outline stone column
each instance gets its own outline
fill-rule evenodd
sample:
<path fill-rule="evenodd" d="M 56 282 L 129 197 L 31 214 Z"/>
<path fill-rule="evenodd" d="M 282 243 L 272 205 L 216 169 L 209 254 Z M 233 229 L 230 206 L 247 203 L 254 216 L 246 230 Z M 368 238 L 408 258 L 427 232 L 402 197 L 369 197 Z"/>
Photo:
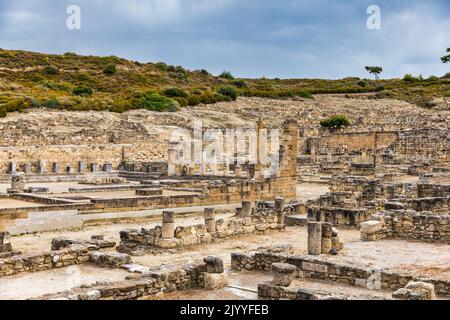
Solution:
<path fill-rule="evenodd" d="M 297 269 L 296 266 L 290 264 L 282 263 L 273 263 L 272 265 L 272 269 L 273 277 L 272 284 L 279 286 L 288 287 L 292 282 L 295 278 L 296 274 L 295 274 Z"/>
<path fill-rule="evenodd" d="M 46 173 L 46 169 L 45 162 L 44 160 L 40 160 L 39 163 L 38 167 L 39 173 L 40 174 L 44 174 Z"/>
<path fill-rule="evenodd" d="M 112 169 L 112 164 L 110 163 L 105 163 L 103 167 L 104 171 L 108 173 L 111 173 Z"/>
<path fill-rule="evenodd" d="M 244 225 L 246 226 L 250 226 L 252 223 L 252 219 L 251 214 L 252 214 L 251 210 L 252 210 L 250 201 L 243 201 L 242 204 L 241 217 L 244 221 Z"/>
<path fill-rule="evenodd" d="M 319 255 L 321 254 L 321 250 L 322 228 L 322 224 L 319 222 L 309 222 L 308 225 L 308 254 L 311 255 Z"/>
<path fill-rule="evenodd" d="M 79 161 L 78 164 L 78 169 L 79 173 L 84 173 L 86 167 L 86 163 L 83 161 Z"/>
<path fill-rule="evenodd" d="M 25 169 L 23 169 L 25 174 L 30 174 L 31 172 L 31 164 L 27 163 L 25 163 L 23 167 Z"/>
<path fill-rule="evenodd" d="M 11 182 L 11 191 L 16 192 L 23 192 L 25 189 L 25 175 L 22 173 L 14 173 L 16 174 L 12 175 Z"/>
<path fill-rule="evenodd" d="M 216 231 L 216 223 L 215 214 L 216 216 L 215 209 L 213 208 L 205 208 L 204 212 L 205 224 L 206 228 L 209 233 L 215 233 Z"/>
<path fill-rule="evenodd" d="M 332 228 L 332 223 L 327 222 L 323 222 L 322 225 L 322 229 L 321 248 L 321 253 L 324 254 L 329 254 L 332 248 L 332 232 L 333 226 Z"/>
<path fill-rule="evenodd" d="M 96 163 L 91 163 L 91 172 L 93 173 L 97 173 L 98 169 L 98 164 Z"/>
<path fill-rule="evenodd" d="M 162 238 L 165 239 L 172 239 L 174 238 L 175 226 L 175 212 L 171 211 L 163 211 L 162 230 Z"/>
<path fill-rule="evenodd" d="M 53 163 L 53 173 L 59 174 L 58 173 L 60 172 L 60 165 L 57 163 Z"/>
<path fill-rule="evenodd" d="M 203 273 L 203 288 L 206 290 L 217 290 L 225 287 L 229 284 L 229 279 L 226 273 L 224 273 L 224 267 L 223 260 L 217 257 L 208 256 L 203 259 L 206 264 L 206 272 Z"/>
<path fill-rule="evenodd" d="M 16 164 L 13 160 L 11 163 L 10 161 L 9 169 L 9 173 L 12 174 L 16 173 L 17 169 L 16 171 Z"/>
<path fill-rule="evenodd" d="M 277 197 L 276 199 L 275 197 L 275 212 L 277 215 L 277 220 L 278 228 L 280 229 L 284 228 L 285 220 L 285 215 L 284 211 L 285 203 L 285 199 L 281 197 Z"/>

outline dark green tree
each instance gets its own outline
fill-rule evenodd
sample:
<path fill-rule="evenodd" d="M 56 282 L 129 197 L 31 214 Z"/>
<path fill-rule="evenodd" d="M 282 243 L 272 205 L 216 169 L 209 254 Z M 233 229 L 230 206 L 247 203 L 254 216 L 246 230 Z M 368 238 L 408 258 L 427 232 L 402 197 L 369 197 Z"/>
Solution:
<path fill-rule="evenodd" d="M 366 66 L 365 68 L 369 73 L 374 74 L 376 80 L 380 79 L 379 78 L 379 74 L 382 73 L 383 70 L 382 67 L 376 66 Z"/>
<path fill-rule="evenodd" d="M 449 53 L 441 58 L 441 59 L 443 63 L 447 63 L 450 62 L 450 48 L 447 48 L 446 52 Z"/>

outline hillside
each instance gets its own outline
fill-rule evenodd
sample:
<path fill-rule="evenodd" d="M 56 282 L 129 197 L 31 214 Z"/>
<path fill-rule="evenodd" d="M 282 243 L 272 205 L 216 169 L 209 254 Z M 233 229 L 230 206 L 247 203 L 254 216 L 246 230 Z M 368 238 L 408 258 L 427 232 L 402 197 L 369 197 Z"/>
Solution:
<path fill-rule="evenodd" d="M 190 71 L 178 66 L 172 66 L 161 63 L 141 63 L 112 56 L 106 57 L 82 56 L 72 53 L 53 55 L 20 51 L 0 50 L 0 116 L 6 116 L 7 112 L 22 111 L 32 108 L 46 108 L 76 111 L 105 110 L 120 112 L 136 109 L 146 109 L 156 111 L 176 111 L 184 107 L 235 100 L 238 96 L 276 98 L 286 98 L 299 97 L 313 99 L 311 95 L 338 93 L 342 94 L 371 93 L 371 98 L 390 98 L 407 101 L 420 107 L 437 108 L 440 102 L 444 103 L 443 96 L 450 96 L 450 79 L 432 77 L 428 79 L 414 78 L 407 79 L 375 80 L 348 78 L 336 80 L 302 79 L 234 79 L 229 73 L 221 77 L 213 76 L 205 70 Z"/>

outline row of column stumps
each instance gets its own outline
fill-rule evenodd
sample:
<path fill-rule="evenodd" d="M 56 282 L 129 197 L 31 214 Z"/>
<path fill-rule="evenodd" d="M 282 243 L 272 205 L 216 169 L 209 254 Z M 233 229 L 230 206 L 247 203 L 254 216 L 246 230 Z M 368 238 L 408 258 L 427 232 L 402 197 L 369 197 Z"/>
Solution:
<path fill-rule="evenodd" d="M 175 217 L 176 215 L 174 211 L 163 211 L 162 216 L 162 239 L 173 239 L 175 231 Z M 204 208 L 204 214 L 205 224 L 206 228 L 209 233 L 216 233 L 216 212 L 215 208 Z M 243 201 L 242 203 L 241 218 L 243 219 L 245 227 L 252 225 L 252 203 L 249 201 Z M 279 197 L 275 199 L 275 211 L 277 214 L 278 224 L 283 226 L 284 222 L 284 210 L 285 202 L 284 198 Z"/>

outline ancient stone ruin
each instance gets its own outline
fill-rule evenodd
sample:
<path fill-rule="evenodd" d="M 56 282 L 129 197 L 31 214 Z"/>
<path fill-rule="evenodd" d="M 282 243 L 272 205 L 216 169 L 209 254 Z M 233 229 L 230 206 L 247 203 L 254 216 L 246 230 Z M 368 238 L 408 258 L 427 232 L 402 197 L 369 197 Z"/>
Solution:
<path fill-rule="evenodd" d="M 439 115 L 426 111 L 422 117 L 412 117 L 410 108 L 384 120 L 385 124 L 361 122 L 345 129 L 333 130 L 315 127 L 307 118 L 294 119 L 271 109 L 271 101 L 248 98 L 247 117 L 254 120 L 246 125 L 255 130 L 278 129 L 279 136 L 264 146 L 260 135 L 255 141 L 257 156 L 252 163 L 248 158 L 252 137 L 244 139 L 244 148 L 221 158 L 220 149 L 228 144 L 237 145 L 237 138 L 227 139 L 226 127 L 215 131 L 220 143 L 213 146 L 194 138 L 198 133 L 183 122 L 184 136 L 170 136 L 161 128 L 161 135 L 151 134 L 130 115 L 112 140 L 107 131 L 99 132 L 102 123 L 94 121 L 89 144 L 76 144 L 74 137 L 51 134 L 32 146 L 10 146 L 8 159 L 2 165 L 3 192 L 0 196 L 0 284 L 33 275 L 27 288 L 2 290 L 0 298 L 85 300 L 174 299 L 247 299 L 336 300 L 385 299 L 418 300 L 448 299 L 450 295 L 449 251 L 450 239 L 450 154 L 448 128 Z M 68 275 L 54 270 L 94 275 L 96 281 L 84 282 L 83 276 L 75 277 L 70 288 L 61 286 Z M 214 156 L 217 162 L 189 162 L 189 150 L 197 148 L 199 142 L 203 157 Z M 47 288 L 36 286 L 34 282 L 49 281 L 54 277 L 63 277 Z M 291 101 L 289 106 L 300 112 L 308 106 L 303 102 Z M 275 155 L 266 162 L 263 157 L 271 148 Z M 210 128 L 205 126 L 199 134 L 207 136 Z M 343 103 L 336 97 L 327 102 Z M 13 140 L 14 132 L 11 128 L 8 139 Z M 267 103 L 269 107 L 261 109 L 260 103 Z M 361 98 L 360 105 L 370 104 Z"/>

